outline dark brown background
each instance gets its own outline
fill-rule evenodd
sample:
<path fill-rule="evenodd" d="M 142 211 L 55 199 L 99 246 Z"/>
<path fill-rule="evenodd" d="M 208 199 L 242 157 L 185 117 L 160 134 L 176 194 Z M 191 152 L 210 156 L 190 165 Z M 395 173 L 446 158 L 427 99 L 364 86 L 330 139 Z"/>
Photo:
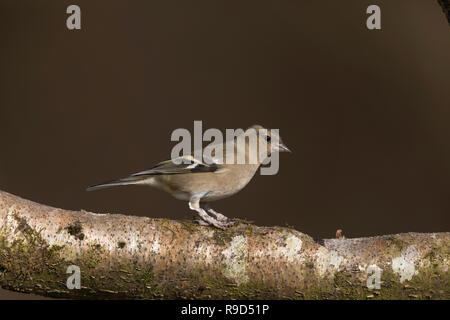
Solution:
<path fill-rule="evenodd" d="M 290 225 L 315 237 L 332 237 L 339 227 L 349 237 L 416 231 L 423 232 L 450 231 L 450 107 L 449 94 L 450 72 L 450 45 L 449 26 L 436 1 L 375 1 L 382 9 L 382 31 L 368 31 L 365 25 L 367 6 L 374 1 L 46 1 L 1 1 L 1 16 L 0 189 L 42 203 L 64 208 L 179 219 L 192 216 L 186 204 L 156 190 L 140 187 L 126 187 L 90 193 L 85 192 L 86 186 L 145 169 L 170 156 L 170 134 L 176 127 L 193 128 L 193 120 L 203 120 L 205 128 L 240 128 L 257 123 L 272 128 L 278 128 L 293 154 L 282 154 L 279 174 L 275 176 L 257 176 L 241 193 L 216 203 L 214 207 L 228 215 L 253 220 L 260 225 Z M 68 31 L 65 25 L 66 7 L 75 3 L 82 7 L 82 31 Z M 25 298 L 29 296 L 2 291 L 2 298 Z"/>

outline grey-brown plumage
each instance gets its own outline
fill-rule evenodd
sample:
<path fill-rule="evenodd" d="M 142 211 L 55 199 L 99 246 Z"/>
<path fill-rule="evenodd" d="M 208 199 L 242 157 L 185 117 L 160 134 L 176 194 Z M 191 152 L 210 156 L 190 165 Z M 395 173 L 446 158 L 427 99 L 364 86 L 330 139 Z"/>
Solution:
<path fill-rule="evenodd" d="M 254 125 L 246 130 L 244 134 L 248 137 L 243 144 L 238 143 L 238 136 L 231 143 L 232 148 L 226 148 L 226 143 L 217 146 L 223 151 L 223 157 L 214 156 L 210 159 L 197 160 L 190 155 L 162 162 L 147 170 L 133 174 L 128 177 L 92 186 L 86 190 L 91 191 L 121 185 L 146 185 L 155 187 L 167 192 L 181 200 L 189 201 L 189 207 L 197 212 L 201 219 L 198 223 L 213 225 L 222 229 L 233 224 L 231 220 L 209 207 L 208 202 L 228 197 L 242 190 L 252 178 L 262 163 L 264 154 L 259 146 L 262 141 L 267 157 L 273 152 L 290 151 L 282 142 L 280 137 L 276 136 L 270 131 L 258 125 Z M 237 159 L 241 156 L 245 159 L 245 163 L 239 164 Z M 231 165 L 226 161 L 227 157 L 234 160 Z M 250 143 L 252 136 L 257 143 Z M 257 158 L 251 158 L 252 153 Z"/>

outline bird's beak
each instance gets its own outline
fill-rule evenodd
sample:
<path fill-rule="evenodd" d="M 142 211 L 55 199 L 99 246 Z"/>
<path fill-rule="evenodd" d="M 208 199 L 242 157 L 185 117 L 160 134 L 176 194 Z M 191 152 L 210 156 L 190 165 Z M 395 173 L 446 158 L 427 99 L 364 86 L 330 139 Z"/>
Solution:
<path fill-rule="evenodd" d="M 290 152 L 290 153 L 292 152 L 284 143 L 280 142 L 278 146 L 279 146 L 279 152 Z"/>

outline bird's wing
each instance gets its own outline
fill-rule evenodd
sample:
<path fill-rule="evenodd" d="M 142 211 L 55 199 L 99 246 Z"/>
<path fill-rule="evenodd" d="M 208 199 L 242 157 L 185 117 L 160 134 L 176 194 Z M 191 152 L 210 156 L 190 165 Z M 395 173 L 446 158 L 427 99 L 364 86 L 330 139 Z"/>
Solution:
<path fill-rule="evenodd" d="M 133 174 L 130 176 L 137 177 L 135 176 L 157 175 L 161 175 L 182 174 L 191 173 L 214 172 L 221 172 L 225 170 L 224 166 L 219 164 L 213 163 L 210 164 L 200 161 L 189 155 L 190 156 L 184 156 L 171 160 L 164 161 L 159 163 L 150 169 Z"/>

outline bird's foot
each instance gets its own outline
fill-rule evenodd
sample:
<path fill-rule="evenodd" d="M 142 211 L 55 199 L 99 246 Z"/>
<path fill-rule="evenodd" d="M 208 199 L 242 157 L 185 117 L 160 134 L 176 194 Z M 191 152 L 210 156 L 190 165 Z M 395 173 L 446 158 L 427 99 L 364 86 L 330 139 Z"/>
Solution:
<path fill-rule="evenodd" d="M 193 221 L 196 223 L 197 223 L 202 226 L 209 226 L 209 223 L 203 220 L 199 219 Z"/>
<path fill-rule="evenodd" d="M 229 227 L 235 224 L 235 222 L 229 219 L 225 216 L 212 210 L 207 204 L 200 205 L 199 198 L 193 198 L 189 203 L 190 209 L 195 210 L 201 219 L 195 221 L 201 225 L 211 225 L 217 228 L 224 230 Z M 215 218 L 207 213 L 207 211 L 216 217 Z"/>
<path fill-rule="evenodd" d="M 212 225 L 220 229 L 225 230 L 229 227 L 233 226 L 235 223 L 235 222 L 230 220 L 226 222 L 222 221 L 216 220 Z"/>
<path fill-rule="evenodd" d="M 226 222 L 231 222 L 231 219 L 230 219 L 224 215 L 220 213 L 219 213 L 214 210 L 210 208 L 208 211 L 208 213 L 212 214 L 217 220 L 223 222 L 228 223 Z"/>
<path fill-rule="evenodd" d="M 208 204 L 204 204 L 203 207 L 209 214 L 213 215 L 216 219 L 217 220 L 221 222 L 227 223 L 231 223 L 232 221 L 231 219 L 220 213 L 211 208 Z"/>
<path fill-rule="evenodd" d="M 234 223 L 234 221 L 221 221 L 214 218 L 206 213 L 203 209 L 199 208 L 197 211 L 201 219 L 202 220 L 196 221 L 201 225 L 211 225 L 217 228 L 224 230 L 228 227 L 232 226 Z"/>
<path fill-rule="evenodd" d="M 227 223 L 216 220 L 205 221 L 205 220 L 198 219 L 193 221 L 195 222 L 202 226 L 213 226 L 222 230 L 226 230 L 228 226 L 229 227 L 235 224 L 235 222 L 234 221 L 228 222 Z"/>

